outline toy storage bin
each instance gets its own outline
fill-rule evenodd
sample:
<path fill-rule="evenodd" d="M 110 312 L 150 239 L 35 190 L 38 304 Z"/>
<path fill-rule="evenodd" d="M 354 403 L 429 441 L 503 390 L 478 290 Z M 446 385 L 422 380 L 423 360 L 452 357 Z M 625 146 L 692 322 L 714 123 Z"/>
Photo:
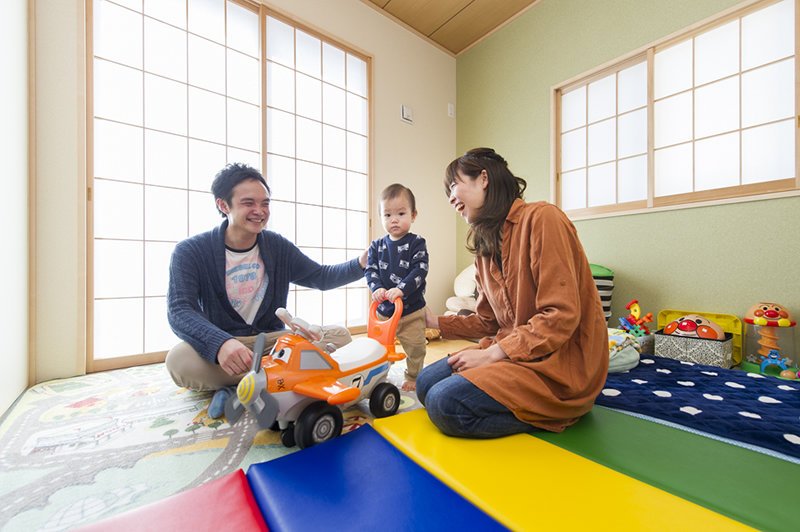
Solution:
<path fill-rule="evenodd" d="M 686 362 L 729 368 L 733 365 L 732 334 L 726 333 L 726 340 L 718 340 L 687 337 L 663 334 L 663 330 L 658 330 L 655 334 L 655 355 Z"/>
<path fill-rule="evenodd" d="M 654 354 L 655 337 L 654 333 L 653 333 L 640 337 L 636 338 L 640 346 L 640 354 Z"/>
<path fill-rule="evenodd" d="M 655 355 L 693 363 L 729 368 L 740 363 L 742 358 L 742 323 L 736 316 L 725 314 L 669 309 L 660 311 L 657 320 L 658 330 L 655 334 L 655 344 L 654 351 Z M 718 324 L 725 332 L 725 340 L 717 340 L 667 335 L 663 333 L 663 329 L 668 323 L 688 314 L 698 314 Z"/>

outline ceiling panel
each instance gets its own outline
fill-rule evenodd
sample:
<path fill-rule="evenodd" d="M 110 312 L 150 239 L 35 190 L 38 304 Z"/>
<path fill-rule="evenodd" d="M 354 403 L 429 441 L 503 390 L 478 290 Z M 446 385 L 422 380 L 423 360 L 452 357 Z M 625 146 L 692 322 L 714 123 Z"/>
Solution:
<path fill-rule="evenodd" d="M 456 55 L 481 39 L 533 4 L 538 0 L 362 0 L 367 4 L 396 21 L 409 27 L 435 43 Z"/>
<path fill-rule="evenodd" d="M 456 14 L 469 5 L 473 0 L 390 0 L 383 9 L 411 26 L 424 35 L 429 36 L 452 18 Z"/>
<path fill-rule="evenodd" d="M 500 2 L 493 0 L 473 0 L 462 10 L 430 36 L 433 40 L 454 53 L 458 53 L 483 37 L 525 8 L 532 4 L 532 0 L 504 0 Z M 502 9 L 498 8 L 502 4 Z"/>

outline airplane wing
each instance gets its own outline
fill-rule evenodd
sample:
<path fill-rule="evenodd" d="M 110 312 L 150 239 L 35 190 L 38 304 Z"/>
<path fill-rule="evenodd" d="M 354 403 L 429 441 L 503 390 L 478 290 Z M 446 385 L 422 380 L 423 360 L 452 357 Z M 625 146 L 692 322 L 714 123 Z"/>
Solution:
<path fill-rule="evenodd" d="M 336 379 L 326 378 L 312 379 L 298 384 L 293 388 L 293 392 L 326 401 L 332 405 L 343 404 L 357 399 L 360 395 L 360 390 L 356 387 L 344 385 Z"/>

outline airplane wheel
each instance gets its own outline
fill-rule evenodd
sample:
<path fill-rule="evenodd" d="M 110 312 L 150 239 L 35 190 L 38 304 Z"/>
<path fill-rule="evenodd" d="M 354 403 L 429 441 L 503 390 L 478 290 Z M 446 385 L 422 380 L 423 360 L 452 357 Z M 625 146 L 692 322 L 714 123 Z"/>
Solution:
<path fill-rule="evenodd" d="M 370 396 L 369 403 L 370 412 L 377 418 L 387 417 L 396 413 L 400 404 L 400 393 L 396 386 L 390 383 L 385 382 L 377 385 L 372 392 Z"/>
<path fill-rule="evenodd" d="M 294 427 L 291 423 L 285 430 L 281 430 L 280 437 L 281 442 L 284 446 L 288 447 L 292 447 L 296 445 L 295 435 L 294 431 Z"/>
<path fill-rule="evenodd" d="M 294 432 L 295 441 L 301 449 L 309 447 L 336 437 L 340 435 L 343 427 L 343 415 L 340 409 L 323 401 L 319 401 L 311 404 L 305 409 L 295 423 Z"/>

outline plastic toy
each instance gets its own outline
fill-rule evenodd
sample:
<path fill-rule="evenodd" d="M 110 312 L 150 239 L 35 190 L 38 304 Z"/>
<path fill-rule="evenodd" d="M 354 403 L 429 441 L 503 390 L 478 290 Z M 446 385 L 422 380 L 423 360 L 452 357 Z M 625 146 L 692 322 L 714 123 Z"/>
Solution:
<path fill-rule="evenodd" d="M 794 341 L 793 328 L 796 324 L 789 312 L 784 306 L 773 302 L 762 301 L 750 307 L 744 317 L 747 335 L 747 353 L 746 362 L 755 367 L 763 374 L 774 374 L 783 378 L 794 378 L 788 376 L 788 371 L 797 371 L 795 363 L 791 358 L 794 351 Z M 755 368 L 742 366 L 752 372 Z"/>
<path fill-rule="evenodd" d="M 309 447 L 340 435 L 343 424 L 342 410 L 368 396 L 370 412 L 376 417 L 387 417 L 397 412 L 400 401 L 400 393 L 396 386 L 386 381 L 391 363 L 401 360 L 406 356 L 395 352 L 394 338 L 403 307 L 402 300 L 396 299 L 393 317 L 379 322 L 376 314 L 378 303 L 373 301 L 368 321 L 368 337 L 357 338 L 350 343 L 338 349 L 331 345 L 320 348 L 321 328 L 291 316 L 284 308 L 275 313 L 291 331 L 279 338 L 268 356 L 264 357 L 264 336 L 260 334 L 256 341 L 251 371 L 240 381 L 236 394 L 232 394 L 225 406 L 225 414 L 230 424 L 234 425 L 246 408 L 253 415 L 262 429 L 280 430 L 282 443 L 289 448 L 296 444 L 301 448 Z"/>
<path fill-rule="evenodd" d="M 641 311 L 638 300 L 634 299 L 626 305 L 626 309 L 630 311 L 629 315 L 624 318 L 620 318 L 620 328 L 637 337 L 643 337 L 650 334 L 650 330 L 645 324 L 653 321 L 653 316 L 651 312 L 641 317 Z"/>
<path fill-rule="evenodd" d="M 717 340 L 725 340 L 725 335 L 724 330 L 718 324 L 703 316 L 696 314 L 688 314 L 678 318 L 666 325 L 663 331 L 664 334 Z"/>
<path fill-rule="evenodd" d="M 745 317 L 745 322 L 756 325 L 771 327 L 792 327 L 796 325 L 795 321 L 791 319 L 789 312 L 782 306 L 778 304 L 769 302 L 760 302 L 749 309 Z"/>
<path fill-rule="evenodd" d="M 785 357 L 782 357 L 780 351 L 773 349 L 766 355 L 762 355 L 762 360 L 760 366 L 760 371 L 765 374 L 767 366 L 776 366 L 782 370 L 789 370 L 787 363 L 791 363 L 791 360 Z"/>

